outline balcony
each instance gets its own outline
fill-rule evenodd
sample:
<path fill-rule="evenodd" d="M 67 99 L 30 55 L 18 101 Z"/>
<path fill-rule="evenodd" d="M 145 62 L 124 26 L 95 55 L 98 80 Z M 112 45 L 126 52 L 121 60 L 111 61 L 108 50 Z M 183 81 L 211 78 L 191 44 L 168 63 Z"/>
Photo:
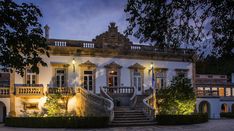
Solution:
<path fill-rule="evenodd" d="M 9 97 L 10 92 L 10 88 L 8 87 L 0 87 L 0 98 Z"/>
<path fill-rule="evenodd" d="M 48 92 L 46 93 L 51 94 L 57 94 L 66 95 L 70 95 L 75 94 L 75 91 L 73 87 L 54 87 L 48 86 Z"/>
<path fill-rule="evenodd" d="M 198 97 L 219 97 L 219 92 L 217 91 L 203 90 L 195 90 L 197 98 Z"/>
<path fill-rule="evenodd" d="M 32 85 L 24 84 L 15 84 L 15 95 L 18 96 L 43 96 L 43 90 L 44 88 L 42 84 L 36 84 Z"/>

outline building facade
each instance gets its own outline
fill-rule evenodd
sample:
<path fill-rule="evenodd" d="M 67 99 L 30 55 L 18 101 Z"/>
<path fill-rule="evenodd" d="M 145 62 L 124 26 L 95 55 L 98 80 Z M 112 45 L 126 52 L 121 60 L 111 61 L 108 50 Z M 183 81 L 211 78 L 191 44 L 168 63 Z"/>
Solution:
<path fill-rule="evenodd" d="M 201 74 L 197 74 L 195 78 L 195 83 L 197 91 L 197 111 L 202 112 L 204 112 L 208 113 L 210 118 L 220 118 L 220 113 L 225 112 L 234 112 L 234 85 L 233 81 L 228 81 L 227 76 L 228 75 L 221 75 Z"/>
<path fill-rule="evenodd" d="M 39 67 L 41 73 L 37 74 L 31 72 L 28 66 L 23 77 L 14 72 L 10 73 L 6 73 L 2 72 L 0 78 L 1 85 L 0 90 L 0 121 L 2 121 L 6 115 L 21 116 L 24 109 L 35 111 L 39 111 L 43 106 L 47 94 L 59 92 L 65 93 L 72 93 L 78 87 L 82 88 L 94 94 L 101 95 L 101 87 L 105 87 L 105 89 L 114 92 L 132 92 L 128 89 L 133 89 L 137 95 L 143 95 L 151 88 L 157 87 L 158 89 L 167 87 L 174 76 L 183 76 L 191 79 L 192 84 L 194 85 L 195 70 L 194 58 L 194 54 L 192 50 L 179 49 L 175 50 L 168 49 L 161 50 L 150 46 L 133 44 L 129 39 L 119 32 L 117 27 L 113 22 L 109 26 L 107 31 L 97 36 L 91 41 L 68 40 L 54 39 L 46 39 L 51 49 L 50 52 L 50 57 L 42 56 L 44 61 L 47 63 L 47 67 Z M 50 36 L 49 35 L 47 26 L 46 37 Z"/>

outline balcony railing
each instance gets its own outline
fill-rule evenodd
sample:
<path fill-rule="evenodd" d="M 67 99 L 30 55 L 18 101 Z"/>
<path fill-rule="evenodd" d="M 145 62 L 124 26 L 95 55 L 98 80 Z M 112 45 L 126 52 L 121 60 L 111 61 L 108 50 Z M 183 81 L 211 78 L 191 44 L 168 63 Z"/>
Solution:
<path fill-rule="evenodd" d="M 70 95 L 75 93 L 75 91 L 73 87 L 49 87 L 48 90 L 48 94 L 59 94 L 66 95 Z"/>
<path fill-rule="evenodd" d="M 199 97 L 219 97 L 219 95 L 218 91 L 202 90 L 196 90 L 196 96 Z"/>
<path fill-rule="evenodd" d="M 44 88 L 42 84 L 36 84 L 32 85 L 24 84 L 15 84 L 15 91 L 16 89 L 15 94 L 18 96 L 39 96 L 43 95 L 43 88 Z"/>
<path fill-rule="evenodd" d="M 109 94 L 133 94 L 134 92 L 134 88 L 132 87 L 103 87 L 103 90 Z"/>
<path fill-rule="evenodd" d="M 0 87 L 0 97 L 9 97 L 10 92 L 10 88 L 4 87 Z"/>

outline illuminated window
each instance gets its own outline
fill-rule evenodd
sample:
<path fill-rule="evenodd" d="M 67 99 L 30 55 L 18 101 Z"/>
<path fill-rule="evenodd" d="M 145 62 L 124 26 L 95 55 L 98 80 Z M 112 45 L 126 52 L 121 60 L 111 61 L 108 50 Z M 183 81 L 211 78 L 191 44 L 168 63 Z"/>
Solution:
<path fill-rule="evenodd" d="M 226 88 L 226 96 L 231 96 L 231 88 Z"/>
<path fill-rule="evenodd" d="M 224 96 L 224 89 L 225 88 L 221 87 L 219 89 L 219 96 Z"/>
<path fill-rule="evenodd" d="M 36 73 L 34 73 L 29 69 L 27 69 L 26 76 L 26 84 L 31 85 L 37 84 L 36 83 Z"/>
<path fill-rule="evenodd" d="M 156 79 L 155 78 L 156 84 L 156 88 L 161 89 L 161 88 L 165 88 L 166 86 L 166 70 L 160 70 L 160 69 L 156 71 L 155 77 Z"/>
<path fill-rule="evenodd" d="M 228 108 L 227 104 L 222 104 L 221 107 L 221 112 L 228 112 Z"/>
<path fill-rule="evenodd" d="M 118 76 L 118 72 L 115 70 L 110 70 L 108 73 L 108 83 L 109 87 L 114 87 L 118 86 L 119 81 Z"/>
<path fill-rule="evenodd" d="M 93 89 L 93 82 L 94 84 L 93 79 L 93 71 L 84 71 L 84 88 L 87 90 L 92 91 Z"/>
<path fill-rule="evenodd" d="M 59 87 L 65 87 L 65 69 L 56 69 L 56 86 Z"/>
<path fill-rule="evenodd" d="M 218 89 L 216 87 L 212 87 L 212 95 L 214 96 L 218 96 Z"/>

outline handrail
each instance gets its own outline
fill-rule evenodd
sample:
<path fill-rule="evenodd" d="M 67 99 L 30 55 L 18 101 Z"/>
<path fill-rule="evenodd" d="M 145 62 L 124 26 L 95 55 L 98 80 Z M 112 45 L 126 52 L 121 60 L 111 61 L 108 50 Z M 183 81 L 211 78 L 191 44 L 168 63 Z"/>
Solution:
<path fill-rule="evenodd" d="M 130 99 L 130 105 L 132 109 L 134 108 L 137 102 L 137 91 L 134 87 L 134 92 L 131 98 Z"/>
<path fill-rule="evenodd" d="M 48 92 L 46 93 L 51 94 L 63 94 L 61 95 L 68 94 L 74 94 L 74 88 L 72 87 L 48 87 L 47 90 L 48 88 Z"/>
<path fill-rule="evenodd" d="M 111 105 L 109 109 L 111 114 L 110 115 L 110 120 L 111 122 L 114 118 L 114 105 L 113 98 L 112 98 L 107 94 L 108 93 L 104 91 L 103 87 L 100 87 L 100 93 L 102 96 L 110 101 Z"/>
<path fill-rule="evenodd" d="M 143 106 L 144 104 L 143 112 L 147 115 L 152 119 L 156 118 L 155 117 L 155 110 L 153 106 L 151 105 L 150 104 L 150 99 L 153 99 L 153 94 L 154 96 L 153 92 L 152 94 L 144 99 L 143 100 Z"/>
<path fill-rule="evenodd" d="M 106 108 L 109 113 L 110 118 L 112 117 L 112 113 L 114 108 L 114 103 L 109 99 L 105 98 L 101 96 L 99 96 L 95 94 L 80 87 L 78 87 L 76 92 L 79 93 L 85 98 L 91 101 L 96 103 L 97 104 L 101 106 L 105 106 L 103 107 Z"/>

